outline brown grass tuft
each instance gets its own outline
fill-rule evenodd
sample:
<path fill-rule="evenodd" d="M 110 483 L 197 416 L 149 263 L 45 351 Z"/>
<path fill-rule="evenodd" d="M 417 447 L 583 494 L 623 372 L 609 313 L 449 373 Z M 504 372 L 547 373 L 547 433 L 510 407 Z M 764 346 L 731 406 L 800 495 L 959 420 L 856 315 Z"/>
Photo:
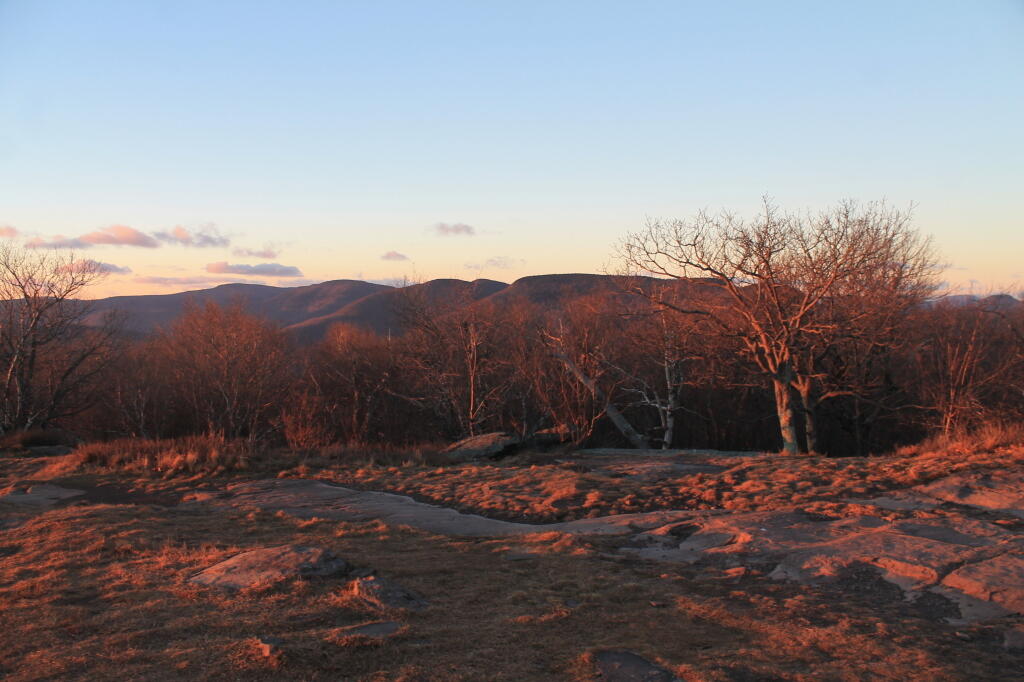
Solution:
<path fill-rule="evenodd" d="M 121 439 L 112 441 L 90 443 L 79 447 L 75 454 L 81 465 L 108 471 L 145 472 L 172 476 L 182 474 L 217 474 L 225 472 L 245 470 L 257 452 L 253 444 L 247 441 L 231 440 L 212 435 L 159 440 L 143 439 Z"/>

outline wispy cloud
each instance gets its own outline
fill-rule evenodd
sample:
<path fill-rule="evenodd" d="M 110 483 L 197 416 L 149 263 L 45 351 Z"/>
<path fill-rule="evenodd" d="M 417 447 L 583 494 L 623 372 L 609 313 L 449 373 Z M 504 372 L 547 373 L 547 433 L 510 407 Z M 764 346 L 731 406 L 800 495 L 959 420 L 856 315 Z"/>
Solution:
<path fill-rule="evenodd" d="M 232 251 L 233 255 L 241 257 L 247 257 L 269 259 L 277 258 L 280 254 L 280 250 L 272 246 L 268 245 L 261 249 L 236 248 Z"/>
<path fill-rule="evenodd" d="M 164 244 L 201 248 L 216 247 L 228 247 L 231 239 L 221 234 L 213 224 L 190 230 L 180 225 L 166 231 L 160 231 L 150 234 L 125 225 L 113 225 L 75 237 L 69 237 L 58 235 L 51 238 L 36 237 L 25 242 L 28 248 L 68 249 L 86 249 L 101 245 L 128 246 L 147 248 L 157 248 Z M 15 236 L 18 232 L 11 227 L 12 232 L 6 235 L 0 227 L 0 236 Z"/>
<path fill-rule="evenodd" d="M 19 235 L 19 231 L 12 226 L 8 225 L 0 226 L 0 238 L 13 238 Z"/>
<path fill-rule="evenodd" d="M 476 229 L 470 225 L 462 223 L 441 223 L 434 224 L 433 229 L 439 236 L 474 236 L 476 233 Z"/>
<path fill-rule="evenodd" d="M 87 259 L 88 260 L 79 260 L 73 263 L 65 265 L 60 268 L 62 272 L 73 272 L 96 271 L 108 274 L 124 275 L 133 273 L 131 268 L 118 266 L 114 264 Z"/>
<path fill-rule="evenodd" d="M 409 257 L 399 252 L 393 250 L 389 251 L 381 256 L 381 260 L 392 261 L 408 261 Z"/>
<path fill-rule="evenodd" d="M 179 225 L 167 231 L 153 233 L 156 238 L 166 243 L 199 248 L 218 247 L 226 247 L 230 245 L 230 238 L 220 234 L 215 225 L 205 225 L 197 229 L 191 230 Z"/>
<path fill-rule="evenodd" d="M 208 273 L 245 275 L 275 277 L 303 277 L 300 269 L 294 266 L 289 266 L 276 263 L 268 263 L 252 265 L 248 264 L 232 264 L 223 261 L 208 264 L 205 269 Z"/>
<path fill-rule="evenodd" d="M 62 235 L 58 235 L 49 239 L 38 237 L 31 238 L 26 243 L 26 247 L 34 249 L 42 248 L 51 249 L 81 249 L 90 248 L 92 245 L 85 242 L 78 238 L 67 238 Z"/>
<path fill-rule="evenodd" d="M 169 287 L 192 286 L 213 286 L 221 284 L 233 283 L 264 284 L 258 280 L 252 280 L 229 277 L 187 276 L 180 277 L 168 276 L 140 276 L 135 278 L 131 281 L 140 284 L 155 285 Z"/>
<path fill-rule="evenodd" d="M 465 263 L 464 268 L 471 270 L 498 269 L 510 269 L 524 265 L 526 261 L 522 259 L 514 259 L 507 256 L 496 256 L 486 260 L 482 263 Z"/>
<path fill-rule="evenodd" d="M 129 246 L 147 248 L 156 248 L 161 245 L 155 238 L 131 227 L 123 225 L 113 225 L 76 237 L 70 238 L 59 235 L 48 240 L 41 238 L 34 238 L 25 243 L 29 248 L 72 249 L 86 249 L 99 245 Z"/>

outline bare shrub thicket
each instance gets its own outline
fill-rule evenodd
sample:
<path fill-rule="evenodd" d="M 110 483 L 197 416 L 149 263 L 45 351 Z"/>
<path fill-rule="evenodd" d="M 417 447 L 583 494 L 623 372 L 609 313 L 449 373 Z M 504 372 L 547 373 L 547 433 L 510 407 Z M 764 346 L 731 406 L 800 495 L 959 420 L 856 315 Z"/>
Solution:
<path fill-rule="evenodd" d="M 240 303 L 225 306 L 209 303 L 204 306 L 190 305 L 177 321 L 151 338 L 140 342 L 126 354 L 110 381 L 110 411 L 104 418 L 113 433 L 153 438 L 199 434 L 209 434 L 231 439 L 266 440 L 279 430 L 280 414 L 294 390 L 297 373 L 289 339 L 274 325 L 245 312 Z"/>
<path fill-rule="evenodd" d="M 1006 440 L 1024 418 L 1024 303 L 1004 295 L 970 300 L 935 296 L 933 276 L 938 271 L 929 243 L 912 228 L 908 215 L 881 204 L 843 204 L 816 215 L 786 215 L 770 205 L 753 221 L 702 214 L 689 221 L 652 222 L 625 240 L 621 253 L 629 272 L 575 289 L 570 277 L 558 295 L 516 294 L 477 298 L 457 281 L 403 289 L 395 309 L 402 332 L 384 335 L 349 326 L 334 327 L 319 344 L 298 346 L 278 327 L 234 305 L 191 305 L 177 322 L 149 338 L 116 344 L 112 326 L 89 332 L 79 326 L 87 309 L 71 300 L 97 276 L 90 268 L 48 253 L 1 252 L 0 265 L 6 274 L 2 347 L 7 384 L 0 408 L 4 432 L 63 425 L 80 435 L 157 440 L 200 437 L 289 447 L 310 457 L 350 458 L 379 451 L 389 462 L 416 447 L 501 429 L 527 438 L 597 446 L 784 450 L 844 455 L 884 452 L 935 436 L 953 443 L 969 434 L 987 443 Z M 162 468 L 158 444 L 140 454 L 123 443 L 89 455 L 103 461 Z M 237 466 L 223 447 L 194 446 L 176 466 L 185 470 Z"/>

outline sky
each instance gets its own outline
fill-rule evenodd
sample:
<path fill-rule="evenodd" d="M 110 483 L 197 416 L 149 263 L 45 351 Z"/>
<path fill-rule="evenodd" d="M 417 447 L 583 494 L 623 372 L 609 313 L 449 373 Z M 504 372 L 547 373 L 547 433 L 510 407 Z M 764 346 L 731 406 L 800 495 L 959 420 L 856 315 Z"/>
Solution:
<path fill-rule="evenodd" d="M 685 218 L 704 208 L 753 215 L 765 194 L 786 210 L 822 209 L 844 198 L 914 206 L 915 227 L 935 237 L 951 286 L 981 290 L 1020 290 L 1024 274 L 1024 1 L 746 2 L 493 2 L 90 0 L 0 0 L 0 235 L 33 248 L 72 247 L 79 256 L 103 263 L 110 273 L 90 295 L 169 293 L 239 280 L 291 286 L 332 279 L 513 279 L 533 274 L 614 270 L 614 245 L 648 218 Z"/>

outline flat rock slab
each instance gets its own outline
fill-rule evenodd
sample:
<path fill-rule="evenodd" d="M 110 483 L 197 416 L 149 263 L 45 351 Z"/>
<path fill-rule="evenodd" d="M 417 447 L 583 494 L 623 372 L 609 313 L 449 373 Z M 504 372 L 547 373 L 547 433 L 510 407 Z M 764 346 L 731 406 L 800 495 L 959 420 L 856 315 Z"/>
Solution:
<path fill-rule="evenodd" d="M 991 511 L 1004 512 L 1024 519 L 1024 471 L 996 471 L 994 472 L 976 472 L 949 476 L 925 485 L 912 488 L 910 492 L 926 496 L 938 501 L 954 503 Z"/>
<path fill-rule="evenodd" d="M 686 563 L 705 561 L 727 567 L 739 565 L 775 566 L 769 570 L 771 578 L 805 582 L 839 579 L 853 567 L 870 566 L 914 599 L 932 591 L 956 603 L 964 620 L 982 620 L 1013 613 L 1024 613 L 1024 536 L 988 522 L 957 515 L 889 521 L 875 516 L 855 516 L 837 519 L 818 517 L 794 509 L 695 517 L 685 524 L 670 525 L 633 536 L 647 544 L 620 550 L 648 559 Z"/>
<path fill-rule="evenodd" d="M 679 679 L 667 670 L 650 662 L 637 654 L 627 651 L 604 650 L 593 653 L 593 663 L 595 679 L 604 682 L 679 682 Z"/>
<path fill-rule="evenodd" d="M 369 576 L 353 580 L 349 585 L 349 591 L 363 602 L 377 609 L 418 611 L 428 606 L 428 602 L 418 595 L 395 582 L 378 576 Z"/>
<path fill-rule="evenodd" d="M 1024 614 L 1024 555 L 1007 553 L 982 561 L 967 564 L 949 573 L 942 581 L 943 586 L 955 589 L 980 600 L 992 602 L 1012 612 Z"/>
<path fill-rule="evenodd" d="M 230 496 L 210 502 L 238 506 L 254 506 L 264 510 L 281 511 L 300 518 L 321 518 L 350 521 L 380 520 L 391 525 L 405 525 L 429 532 L 454 536 L 502 537 L 554 531 L 580 535 L 626 535 L 692 517 L 695 511 L 666 511 L 618 515 L 560 523 L 542 524 L 518 523 L 492 519 L 414 500 L 406 496 L 370 491 L 359 491 L 314 480 L 298 479 L 272 479 L 240 483 L 228 487 Z"/>
<path fill-rule="evenodd" d="M 85 495 L 84 491 L 66 488 L 50 484 L 37 484 L 22 490 L 13 490 L 0 496 L 0 502 L 29 507 L 46 507 L 53 506 L 64 500 Z"/>
<path fill-rule="evenodd" d="M 239 589 L 261 585 L 267 585 L 291 578 L 330 577 L 343 575 L 349 572 L 349 565 L 330 551 L 315 547 L 284 545 L 243 552 L 210 567 L 192 577 L 189 582 L 228 589 Z"/>

